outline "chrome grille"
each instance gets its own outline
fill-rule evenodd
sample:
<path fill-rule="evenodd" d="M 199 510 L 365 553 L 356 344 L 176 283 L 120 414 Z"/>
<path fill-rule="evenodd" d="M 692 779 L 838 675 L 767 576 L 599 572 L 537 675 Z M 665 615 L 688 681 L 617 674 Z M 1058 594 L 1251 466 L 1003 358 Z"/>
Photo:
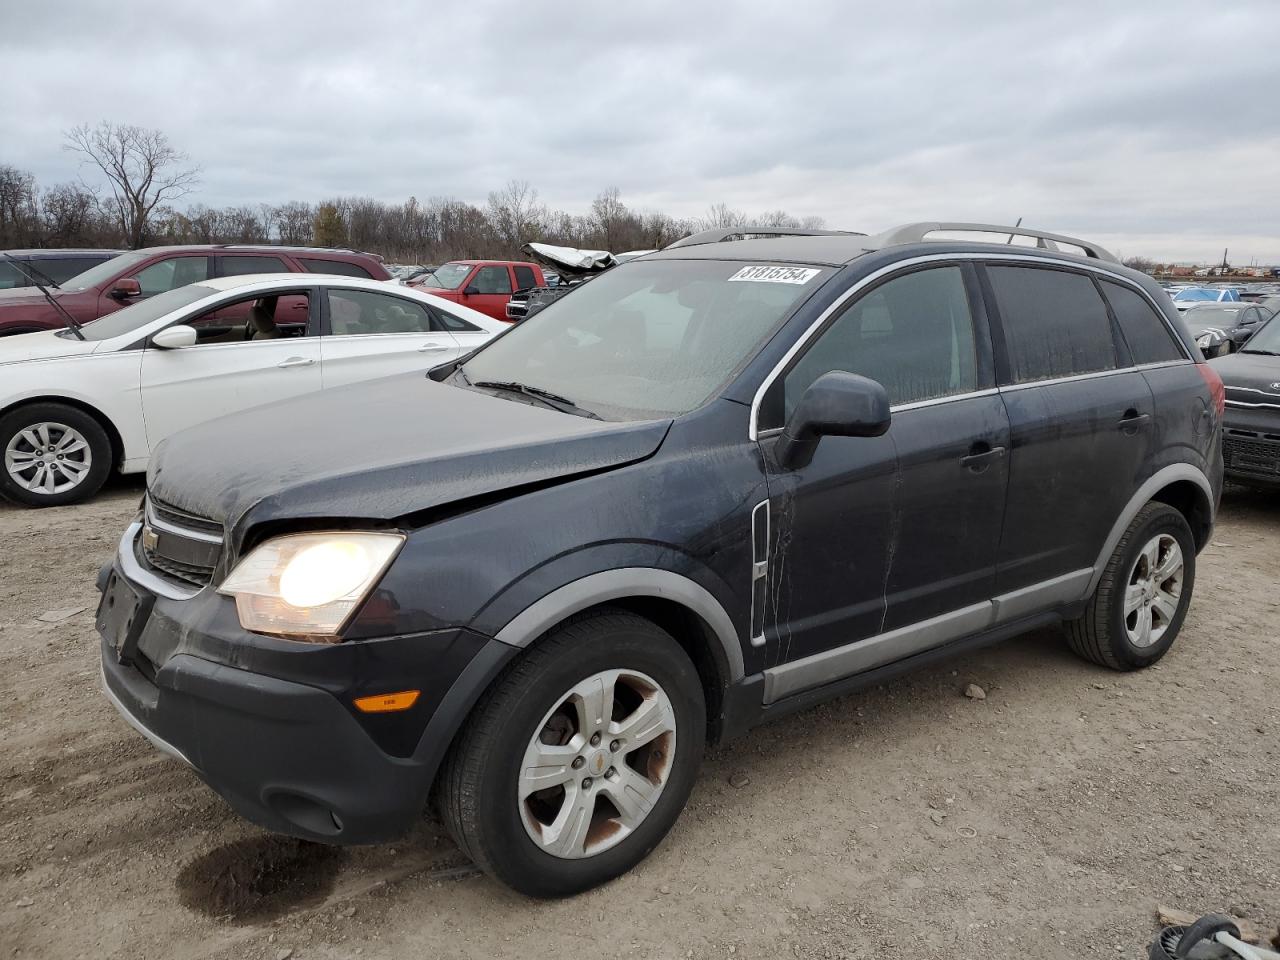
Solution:
<path fill-rule="evenodd" d="M 211 582 L 222 550 L 222 526 L 218 522 L 191 514 L 155 500 L 148 495 L 144 509 L 144 525 L 135 546 L 139 561 L 154 573 L 170 581 L 199 588 L 206 586 Z"/>

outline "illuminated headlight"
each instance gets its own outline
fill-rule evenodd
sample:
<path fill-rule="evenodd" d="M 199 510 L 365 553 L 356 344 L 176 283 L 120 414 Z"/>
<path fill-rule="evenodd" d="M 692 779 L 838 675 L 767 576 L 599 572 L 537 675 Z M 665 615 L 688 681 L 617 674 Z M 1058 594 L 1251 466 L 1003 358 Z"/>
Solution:
<path fill-rule="evenodd" d="M 262 543 L 241 560 L 220 587 L 218 592 L 234 598 L 242 627 L 250 631 L 318 642 L 337 642 L 337 633 L 381 576 L 405 539 L 401 534 L 341 531 L 284 535 Z"/>

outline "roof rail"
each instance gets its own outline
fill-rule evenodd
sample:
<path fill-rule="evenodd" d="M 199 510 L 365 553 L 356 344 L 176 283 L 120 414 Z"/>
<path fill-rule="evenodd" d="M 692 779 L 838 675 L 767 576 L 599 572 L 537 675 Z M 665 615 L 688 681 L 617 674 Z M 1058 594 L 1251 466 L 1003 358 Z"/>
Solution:
<path fill-rule="evenodd" d="M 717 228 L 698 232 L 669 244 L 665 249 L 713 243 L 736 239 L 759 237 L 808 236 L 860 236 L 865 235 L 849 231 L 790 228 L 765 226 L 744 226 L 731 228 Z"/>
<path fill-rule="evenodd" d="M 898 226 L 869 238 L 867 248 L 874 249 L 923 241 L 929 234 L 939 232 L 974 232 L 998 234 L 1009 234 L 1009 244 L 1015 235 L 1035 239 L 1039 248 L 1054 251 L 1059 251 L 1058 243 L 1064 243 L 1081 248 L 1087 257 L 1113 262 L 1119 262 L 1116 257 L 1104 248 L 1092 242 L 1069 236 L 1046 232 L 1025 227 L 975 223 L 947 222 L 921 222 Z"/>

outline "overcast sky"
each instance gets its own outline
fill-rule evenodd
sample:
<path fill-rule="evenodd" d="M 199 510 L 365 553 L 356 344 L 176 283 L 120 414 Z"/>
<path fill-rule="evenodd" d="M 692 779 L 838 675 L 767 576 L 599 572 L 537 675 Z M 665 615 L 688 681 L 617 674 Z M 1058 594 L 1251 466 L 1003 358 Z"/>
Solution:
<path fill-rule="evenodd" d="M 203 168 L 194 202 L 221 206 L 363 194 L 391 201 L 441 195 L 478 202 L 511 178 L 528 179 L 549 205 L 582 213 L 602 187 L 617 185 L 627 205 L 695 217 L 720 200 L 750 213 L 774 209 L 824 217 L 829 226 L 873 232 L 912 219 L 1011 221 L 1089 237 L 1124 255 L 1210 260 L 1229 246 L 1231 261 L 1280 263 L 1280 60 L 1273 42 L 1280 22 L 1276 1 L 940 2 L 711 3 L 694 0 L 610 4 L 334 2 L 43 2 L 6 5 L 0 40 L 0 161 L 29 170 L 45 185 L 93 174 L 61 147 L 63 130 L 103 119 L 162 129 Z"/>

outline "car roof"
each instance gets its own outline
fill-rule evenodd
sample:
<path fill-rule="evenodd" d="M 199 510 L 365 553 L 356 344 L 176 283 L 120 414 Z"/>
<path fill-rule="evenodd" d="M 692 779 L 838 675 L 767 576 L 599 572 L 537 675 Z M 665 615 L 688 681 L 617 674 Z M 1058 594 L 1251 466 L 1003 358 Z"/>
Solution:
<path fill-rule="evenodd" d="M 198 285 L 221 291 L 226 291 L 259 284 L 286 283 L 293 286 L 359 286 L 386 291 L 392 288 L 400 289 L 400 286 L 383 280 L 317 272 L 276 272 L 213 278 L 197 281 Z"/>
<path fill-rule="evenodd" d="M 472 266 L 482 266 L 489 265 L 504 266 L 509 265 L 532 266 L 537 266 L 537 264 L 530 261 L 507 260 L 485 259 L 460 259 L 447 261 L 445 265 L 454 264 Z"/>
<path fill-rule="evenodd" d="M 113 257 L 126 251 L 121 250 L 100 248 L 40 248 L 36 249 L 18 249 L 1 251 L 5 254 L 21 259 L 61 258 L 69 255 L 76 256 L 100 255 L 106 258 Z"/>
<path fill-rule="evenodd" d="M 289 246 L 265 244 L 181 244 L 146 247 L 131 251 L 119 251 L 148 255 L 162 253 L 184 252 L 263 253 L 261 254 L 280 253 L 303 255 L 325 259 L 343 259 L 353 256 L 364 257 L 381 261 L 375 254 L 343 248 L 321 248 L 301 246 Z"/>

